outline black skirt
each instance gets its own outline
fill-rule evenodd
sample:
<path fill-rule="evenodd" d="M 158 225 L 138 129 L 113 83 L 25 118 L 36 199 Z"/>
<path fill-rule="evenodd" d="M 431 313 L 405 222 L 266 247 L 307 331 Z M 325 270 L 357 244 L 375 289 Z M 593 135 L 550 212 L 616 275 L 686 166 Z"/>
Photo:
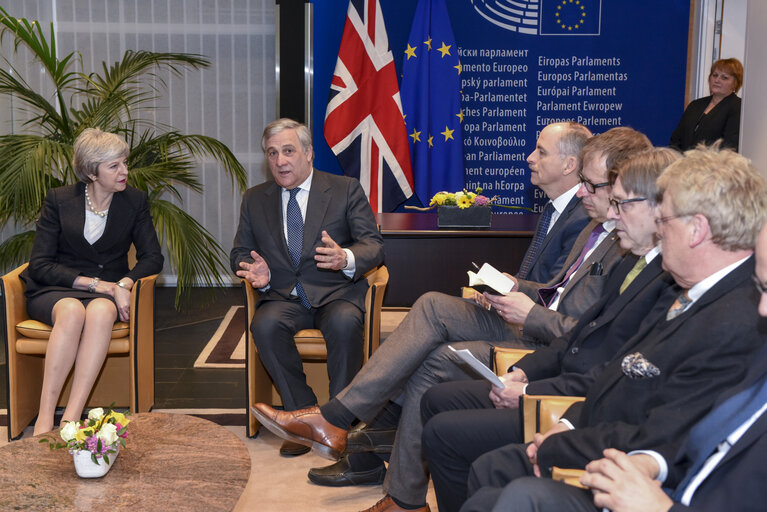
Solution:
<path fill-rule="evenodd" d="M 52 316 L 52 312 L 53 308 L 58 301 L 65 298 L 74 298 L 80 300 L 86 308 L 91 300 L 98 298 L 106 298 L 112 301 L 117 309 L 117 306 L 112 296 L 100 293 L 90 293 L 88 291 L 51 286 L 49 291 L 45 291 L 27 299 L 27 311 L 31 319 L 40 321 L 49 325 L 53 325 Z"/>

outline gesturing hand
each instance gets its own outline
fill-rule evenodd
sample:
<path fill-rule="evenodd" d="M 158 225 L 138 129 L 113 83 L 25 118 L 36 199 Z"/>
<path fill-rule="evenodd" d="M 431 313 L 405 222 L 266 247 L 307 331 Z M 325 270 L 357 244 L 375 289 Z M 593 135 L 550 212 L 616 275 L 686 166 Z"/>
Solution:
<path fill-rule="evenodd" d="M 331 238 L 327 232 L 323 230 L 321 238 L 323 245 L 316 248 L 315 260 L 318 268 L 333 270 L 340 270 L 346 267 L 347 263 L 347 253 Z"/>
<path fill-rule="evenodd" d="M 239 265 L 242 270 L 237 271 L 236 275 L 246 280 L 255 288 L 263 288 L 267 286 L 269 282 L 269 267 L 265 260 L 255 251 L 251 251 L 250 255 L 253 260 L 252 263 L 241 261 Z"/>

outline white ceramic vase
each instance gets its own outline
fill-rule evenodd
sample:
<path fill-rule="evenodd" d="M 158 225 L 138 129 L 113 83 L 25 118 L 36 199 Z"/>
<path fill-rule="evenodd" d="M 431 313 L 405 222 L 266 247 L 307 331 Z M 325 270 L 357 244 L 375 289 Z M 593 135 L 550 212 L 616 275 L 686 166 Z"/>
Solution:
<path fill-rule="evenodd" d="M 115 448 L 117 452 L 108 454 L 109 460 L 108 464 L 103 458 L 99 459 L 99 464 L 94 463 L 91 457 L 91 452 L 87 450 L 79 450 L 72 453 L 75 469 L 78 475 L 82 478 L 96 478 L 103 477 L 111 468 L 119 453 L 120 444 L 117 444 Z"/>

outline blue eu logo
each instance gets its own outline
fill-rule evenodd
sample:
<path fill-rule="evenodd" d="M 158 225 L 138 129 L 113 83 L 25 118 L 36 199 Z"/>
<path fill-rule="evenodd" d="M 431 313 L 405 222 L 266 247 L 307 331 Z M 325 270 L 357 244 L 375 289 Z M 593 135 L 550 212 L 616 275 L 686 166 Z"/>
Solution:
<path fill-rule="evenodd" d="M 542 0 L 541 5 L 540 35 L 599 35 L 600 31 L 601 5 L 601 0 Z"/>
<path fill-rule="evenodd" d="M 491 23 L 507 30 L 532 35 L 599 35 L 601 19 L 601 0 L 470 0 L 477 13 Z"/>

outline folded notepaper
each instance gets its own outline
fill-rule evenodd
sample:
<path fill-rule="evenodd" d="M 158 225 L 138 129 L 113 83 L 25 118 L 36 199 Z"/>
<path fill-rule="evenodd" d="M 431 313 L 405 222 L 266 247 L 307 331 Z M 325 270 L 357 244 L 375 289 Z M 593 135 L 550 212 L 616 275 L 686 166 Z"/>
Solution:
<path fill-rule="evenodd" d="M 450 345 L 448 346 L 456 355 L 473 369 L 483 378 L 490 382 L 494 386 L 501 388 L 505 388 L 505 385 L 495 373 L 481 362 L 467 349 L 456 349 Z"/>
<path fill-rule="evenodd" d="M 478 290 L 502 295 L 511 291 L 514 286 L 514 281 L 496 269 L 488 263 L 484 263 L 478 272 L 468 271 L 469 281 L 469 286 Z M 488 287 L 491 289 L 482 289 Z"/>

